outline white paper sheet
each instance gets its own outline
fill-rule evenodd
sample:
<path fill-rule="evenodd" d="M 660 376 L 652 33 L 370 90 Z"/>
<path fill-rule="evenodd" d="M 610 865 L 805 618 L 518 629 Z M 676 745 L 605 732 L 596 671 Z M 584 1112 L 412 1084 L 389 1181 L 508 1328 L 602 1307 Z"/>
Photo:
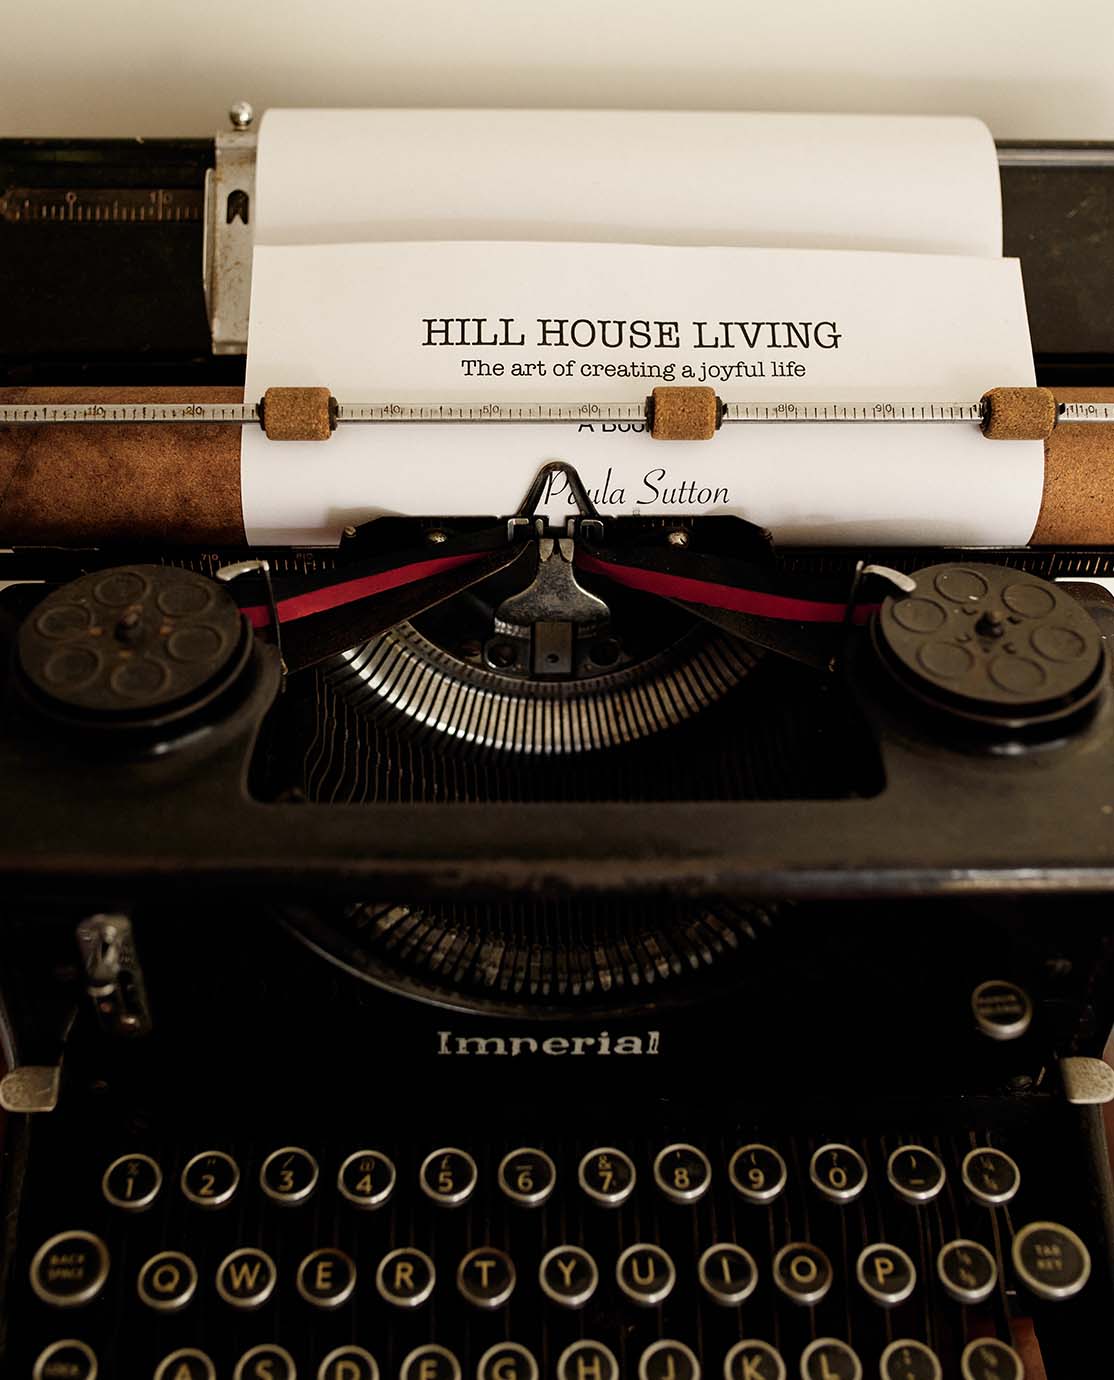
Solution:
<path fill-rule="evenodd" d="M 312 244 L 369 241 L 488 239 L 855 249 L 996 256 L 1001 252 L 1000 188 L 994 143 L 981 121 L 958 117 L 829 116 L 761 113 L 498 110 L 268 110 L 260 127 L 254 219 L 256 244 Z"/>
<path fill-rule="evenodd" d="M 280 385 L 327 385 L 341 401 L 642 400 L 656 383 L 710 382 L 725 400 L 976 400 L 987 387 L 1033 384 L 1034 376 L 1019 265 L 1013 260 L 843 252 L 566 244 L 415 243 L 260 246 L 255 257 L 246 396 Z M 655 442 L 645 435 L 569 426 L 370 425 L 342 427 L 327 443 L 270 442 L 256 429 L 244 429 L 242 480 L 245 523 L 252 542 L 333 542 L 343 526 L 381 513 L 502 514 L 515 510 L 541 462 L 557 458 L 576 464 L 602 512 L 728 511 L 761 523 L 785 543 L 1025 543 L 1034 527 L 1042 490 L 1043 448 L 1040 443 L 985 441 L 973 426 L 733 425 L 706 443 Z M 541 320 L 611 322 L 608 344 L 543 345 Z M 446 333 L 439 323 L 462 319 L 521 345 L 425 345 Z M 616 322 L 667 322 L 661 347 L 641 347 L 642 330 L 615 344 Z M 596 365 L 659 370 L 659 377 L 606 377 Z M 503 365 L 503 375 L 465 374 L 468 359 Z M 792 347 L 783 324 L 776 333 L 757 323 L 798 323 Z M 514 375 L 514 364 L 545 366 L 545 374 Z M 558 493 L 548 507 L 554 514 L 568 508 Z"/>

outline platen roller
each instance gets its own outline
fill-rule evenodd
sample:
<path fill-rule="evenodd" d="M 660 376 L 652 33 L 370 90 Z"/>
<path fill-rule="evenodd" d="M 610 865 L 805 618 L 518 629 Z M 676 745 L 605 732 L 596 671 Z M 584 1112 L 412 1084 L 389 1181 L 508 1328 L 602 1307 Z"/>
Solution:
<path fill-rule="evenodd" d="M 132 425 L 103 422 L 97 425 L 57 423 L 0 427 L 0 543 L 8 545 L 75 544 L 146 540 L 184 544 L 241 544 L 246 541 L 240 493 L 240 424 L 205 423 Z M 1046 448 L 1042 505 L 1031 545 L 1101 545 L 1114 543 L 1114 427 L 1057 420 L 1057 404 L 1084 401 L 1114 405 L 1114 389 L 993 389 L 985 396 L 982 429 L 991 440 L 1042 439 Z M 114 388 L 110 389 L 38 388 L 0 390 L 0 405 L 156 403 L 242 403 L 242 390 L 230 388 Z M 326 440 L 336 422 L 336 407 L 325 388 L 269 390 L 263 409 L 265 431 L 274 440 Z M 711 389 L 655 389 L 650 419 L 654 439 L 708 440 L 714 436 L 725 409 Z"/>

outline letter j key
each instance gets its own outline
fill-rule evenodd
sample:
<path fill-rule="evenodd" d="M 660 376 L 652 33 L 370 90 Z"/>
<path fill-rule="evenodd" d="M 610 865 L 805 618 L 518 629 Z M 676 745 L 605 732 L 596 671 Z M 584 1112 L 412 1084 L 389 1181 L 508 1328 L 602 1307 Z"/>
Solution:
<path fill-rule="evenodd" d="M 639 1361 L 638 1372 L 639 1380 L 701 1380 L 701 1367 L 699 1361 L 692 1349 L 684 1343 L 670 1339 L 661 1339 L 649 1345 L 643 1352 Z"/>

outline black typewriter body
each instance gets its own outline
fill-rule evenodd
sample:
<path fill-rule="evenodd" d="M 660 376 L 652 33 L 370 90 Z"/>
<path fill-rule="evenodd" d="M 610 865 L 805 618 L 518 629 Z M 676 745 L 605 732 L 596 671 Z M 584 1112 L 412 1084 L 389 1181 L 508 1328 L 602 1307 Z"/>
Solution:
<path fill-rule="evenodd" d="M 781 550 L 772 572 L 846 599 L 860 561 L 900 572 L 1006 569 L 1003 588 L 1059 580 L 1064 618 L 1086 618 L 1096 669 L 1026 721 L 979 723 L 904 675 L 883 613 L 843 629 L 824 665 L 712 626 L 672 604 L 582 581 L 611 600 L 614 628 L 587 646 L 570 683 L 543 691 L 487 638 L 505 573 L 344 654 L 283 677 L 278 647 L 251 637 L 176 722 L 102 727 L 49 705 L 21 638 L 67 581 L 209 579 L 246 552 L 132 548 L 0 551 L 0 711 L 0 1032 L 5 1060 L 43 1109 L 7 1114 L 3 1127 L 2 1374 L 46 1380 L 718 1380 L 1041 1380 L 1108 1374 L 1114 1297 L 1114 1199 L 1097 1064 L 1114 1023 L 1114 688 L 1108 639 L 1114 604 L 1089 577 L 1114 575 L 1114 551 Z M 237 383 L 243 359 L 211 355 L 199 277 L 201 227 L 190 215 L 149 226 L 0 223 L 2 383 Z M 1041 381 L 1100 385 L 1114 379 L 1109 238 L 1114 220 L 1114 160 L 1003 166 L 1007 250 L 1023 256 Z M 162 186 L 195 205 L 213 149 L 208 143 L 82 144 L 0 144 L 0 182 L 50 195 Z M 344 552 L 267 552 L 280 582 L 332 567 Z M 496 673 L 510 708 L 500 721 L 468 719 Z M 451 528 L 433 515 L 411 523 L 416 542 Z M 693 545 L 717 539 L 697 521 L 682 528 Z"/>

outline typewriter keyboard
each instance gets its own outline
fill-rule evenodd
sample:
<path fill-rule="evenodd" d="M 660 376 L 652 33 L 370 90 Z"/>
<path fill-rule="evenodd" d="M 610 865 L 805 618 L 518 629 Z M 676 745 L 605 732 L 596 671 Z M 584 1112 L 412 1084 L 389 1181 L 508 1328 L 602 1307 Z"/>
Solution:
<path fill-rule="evenodd" d="M 773 1137 L 754 1127 L 700 1137 L 676 1133 L 548 1142 L 534 1136 L 483 1144 L 457 1127 L 456 1134 L 408 1144 L 373 1135 L 359 1142 L 168 1145 L 123 1143 L 96 1157 L 81 1145 L 32 1171 L 36 1219 L 22 1224 L 10 1323 L 18 1374 L 44 1380 L 543 1380 L 951 1380 L 1022 1380 L 1034 1332 L 1062 1340 L 1095 1287 L 1087 1228 L 1067 1181 L 992 1134 Z"/>

